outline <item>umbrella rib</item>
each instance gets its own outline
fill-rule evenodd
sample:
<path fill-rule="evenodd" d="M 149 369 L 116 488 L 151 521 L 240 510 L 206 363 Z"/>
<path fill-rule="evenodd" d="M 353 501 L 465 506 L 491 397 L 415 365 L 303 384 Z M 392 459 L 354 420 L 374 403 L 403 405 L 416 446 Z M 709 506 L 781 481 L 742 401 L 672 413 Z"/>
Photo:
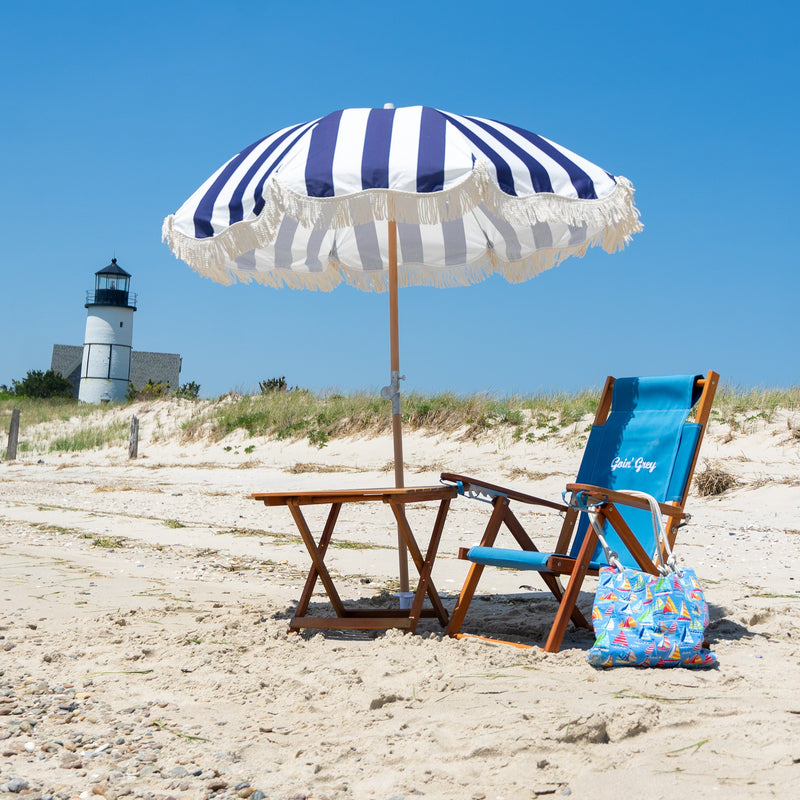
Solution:
<path fill-rule="evenodd" d="M 474 219 L 479 229 L 484 236 L 488 247 L 490 250 L 494 250 L 494 246 L 493 243 L 484 229 L 480 221 L 475 213 L 474 207 L 470 212 Z"/>
<path fill-rule="evenodd" d="M 328 256 L 328 262 L 330 266 L 332 259 L 338 261 L 337 244 L 336 237 L 338 231 L 334 228 L 332 241 Z"/>

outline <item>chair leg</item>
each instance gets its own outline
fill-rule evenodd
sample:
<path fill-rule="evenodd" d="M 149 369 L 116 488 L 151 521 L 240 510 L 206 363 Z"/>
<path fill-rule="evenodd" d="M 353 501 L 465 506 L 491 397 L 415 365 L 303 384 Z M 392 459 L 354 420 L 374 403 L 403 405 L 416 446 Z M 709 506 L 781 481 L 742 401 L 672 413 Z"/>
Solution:
<path fill-rule="evenodd" d="M 484 565 L 472 564 L 454 609 L 450 616 L 449 622 L 445 630 L 445 635 L 452 636 L 456 636 L 460 631 L 484 568 Z"/>
<path fill-rule="evenodd" d="M 454 636 L 459 633 L 483 571 L 484 565 L 472 564 L 444 634 Z M 492 547 L 499 532 L 509 501 L 506 497 L 497 497 L 494 502 L 494 507 L 481 541 L 481 546 Z"/>
<path fill-rule="evenodd" d="M 574 568 L 563 596 L 554 622 L 544 648 L 545 652 L 557 652 L 560 648 L 568 622 L 576 608 L 577 599 L 598 539 L 591 526 L 586 533 Z"/>

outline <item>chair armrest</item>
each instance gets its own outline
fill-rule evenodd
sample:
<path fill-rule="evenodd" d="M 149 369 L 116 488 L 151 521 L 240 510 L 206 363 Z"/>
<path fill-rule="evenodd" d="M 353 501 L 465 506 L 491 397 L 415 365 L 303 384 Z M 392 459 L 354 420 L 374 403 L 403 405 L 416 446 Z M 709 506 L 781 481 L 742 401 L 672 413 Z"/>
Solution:
<path fill-rule="evenodd" d="M 567 484 L 567 492 L 580 492 L 585 494 L 590 501 L 606 502 L 638 508 L 645 510 L 650 510 L 650 505 L 646 499 L 621 491 L 617 491 L 602 487 L 583 484 Z M 657 503 L 662 514 L 679 520 L 689 516 L 679 507 L 661 503 Z"/>
<path fill-rule="evenodd" d="M 455 484 L 462 495 L 472 489 L 485 494 L 507 497 L 512 500 L 541 506 L 564 512 L 568 510 L 568 506 L 543 499 L 476 479 L 452 473 L 442 473 L 440 477 L 441 481 L 451 484 Z"/>

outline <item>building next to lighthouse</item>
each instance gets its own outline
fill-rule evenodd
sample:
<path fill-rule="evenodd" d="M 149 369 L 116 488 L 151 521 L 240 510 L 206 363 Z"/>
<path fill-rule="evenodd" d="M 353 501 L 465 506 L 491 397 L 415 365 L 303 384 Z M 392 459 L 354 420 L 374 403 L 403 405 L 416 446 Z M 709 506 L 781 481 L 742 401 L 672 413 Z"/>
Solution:
<path fill-rule="evenodd" d="M 110 264 L 95 273 L 94 289 L 87 292 L 85 306 L 87 313 L 83 346 L 54 345 L 50 368 L 66 377 L 73 386 L 73 393 L 82 402 L 95 403 L 125 400 L 130 384 L 140 388 L 148 382 L 169 384 L 173 389 L 179 388 L 181 358 L 179 354 L 134 351 L 132 347 L 134 314 L 137 309 L 137 295 L 130 291 L 131 275 L 113 259 Z"/>

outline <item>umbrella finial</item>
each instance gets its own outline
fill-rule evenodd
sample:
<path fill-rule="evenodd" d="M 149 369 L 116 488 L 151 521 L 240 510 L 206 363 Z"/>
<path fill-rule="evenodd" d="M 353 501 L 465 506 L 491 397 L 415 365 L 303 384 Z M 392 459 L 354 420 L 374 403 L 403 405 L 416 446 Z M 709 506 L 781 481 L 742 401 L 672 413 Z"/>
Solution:
<path fill-rule="evenodd" d="M 390 103 L 384 103 L 383 109 L 394 109 L 395 107 L 395 105 L 394 104 L 389 102 Z"/>

